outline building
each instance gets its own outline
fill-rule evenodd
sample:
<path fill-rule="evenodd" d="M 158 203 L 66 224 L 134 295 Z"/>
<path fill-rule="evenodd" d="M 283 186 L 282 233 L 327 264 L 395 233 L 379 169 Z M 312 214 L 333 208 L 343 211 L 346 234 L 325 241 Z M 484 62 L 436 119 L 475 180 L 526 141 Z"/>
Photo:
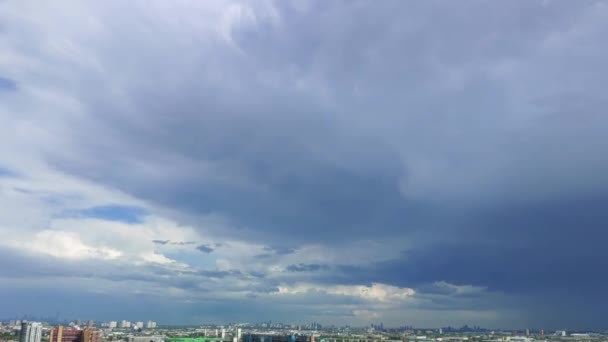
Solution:
<path fill-rule="evenodd" d="M 92 320 L 88 320 L 87 325 L 88 327 L 92 328 L 94 325 L 94 321 Z"/>
<path fill-rule="evenodd" d="M 82 330 L 76 329 L 66 329 L 62 326 L 58 326 L 51 330 L 49 337 L 49 342 L 98 342 L 98 338 L 99 336 L 98 332 L 91 328 L 86 328 Z"/>
<path fill-rule="evenodd" d="M 111 328 L 116 328 L 117 326 L 117 322 L 115 321 L 111 321 L 108 323 L 108 327 Z"/>
<path fill-rule="evenodd" d="M 127 339 L 128 342 L 164 342 L 164 340 L 162 336 L 128 336 Z"/>
<path fill-rule="evenodd" d="M 136 322 L 135 325 L 135 327 L 139 329 L 143 329 L 144 325 L 144 323 L 140 321 L 141 322 Z"/>
<path fill-rule="evenodd" d="M 314 342 L 314 335 L 272 335 L 250 334 L 246 334 L 243 339 L 244 342 Z"/>
<path fill-rule="evenodd" d="M 240 341 L 242 336 L 242 329 L 240 328 L 237 329 L 237 334 L 236 336 L 238 341 Z"/>
<path fill-rule="evenodd" d="M 223 327 L 221 330 L 221 338 L 222 340 L 225 339 L 226 335 L 226 331 Z"/>
<path fill-rule="evenodd" d="M 21 325 L 20 339 L 18 340 L 21 342 L 40 342 L 42 335 L 42 324 L 38 322 L 23 322 Z"/>
<path fill-rule="evenodd" d="M 122 320 L 120 324 L 120 328 L 129 328 L 131 327 L 131 323 L 129 321 L 123 320 Z"/>
<path fill-rule="evenodd" d="M 148 329 L 152 329 L 156 328 L 156 322 L 150 320 L 150 321 L 147 322 L 146 327 Z"/>
<path fill-rule="evenodd" d="M 565 330 L 558 330 L 555 332 L 555 336 L 559 336 L 564 337 L 567 335 Z"/>

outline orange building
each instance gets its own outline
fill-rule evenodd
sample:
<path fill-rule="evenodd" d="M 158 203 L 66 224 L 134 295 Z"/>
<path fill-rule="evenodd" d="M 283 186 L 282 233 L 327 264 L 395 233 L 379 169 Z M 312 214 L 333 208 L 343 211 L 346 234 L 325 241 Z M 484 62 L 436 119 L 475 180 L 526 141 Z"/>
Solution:
<path fill-rule="evenodd" d="M 62 326 L 58 326 L 51 330 L 49 337 L 49 342 L 98 342 L 98 332 L 88 327 L 82 330 L 74 329 L 66 329 Z"/>

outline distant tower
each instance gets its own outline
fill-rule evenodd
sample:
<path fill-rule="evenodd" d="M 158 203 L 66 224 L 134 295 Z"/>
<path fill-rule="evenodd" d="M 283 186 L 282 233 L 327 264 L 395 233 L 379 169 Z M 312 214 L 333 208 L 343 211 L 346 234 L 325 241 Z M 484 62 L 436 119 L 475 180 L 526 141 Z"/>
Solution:
<path fill-rule="evenodd" d="M 226 332 L 224 328 L 222 328 L 221 331 L 221 338 L 224 339 L 225 339 L 226 335 Z"/>
<path fill-rule="evenodd" d="M 544 336 L 544 331 L 542 328 L 540 331 L 540 335 L 543 336 Z"/>
<path fill-rule="evenodd" d="M 531 335 L 530 334 L 528 327 L 525 331 L 525 335 L 527 336 Z"/>
<path fill-rule="evenodd" d="M 18 340 L 21 342 L 40 342 L 42 334 L 42 327 L 41 323 L 35 322 L 23 322 L 21 325 L 20 339 Z"/>
<path fill-rule="evenodd" d="M 239 328 L 237 330 L 237 337 L 238 341 L 240 341 L 242 336 L 242 330 L 243 329 Z"/>

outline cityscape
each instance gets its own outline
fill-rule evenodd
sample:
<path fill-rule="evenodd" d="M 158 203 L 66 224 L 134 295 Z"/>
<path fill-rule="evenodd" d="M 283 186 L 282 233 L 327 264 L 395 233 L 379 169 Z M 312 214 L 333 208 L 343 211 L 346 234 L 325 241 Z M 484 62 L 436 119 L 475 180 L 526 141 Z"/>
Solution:
<path fill-rule="evenodd" d="M 198 326 L 165 326 L 151 320 L 132 322 L 126 320 L 101 322 L 75 320 L 61 324 L 53 324 L 22 320 L 8 320 L 0 325 L 0 341 L 5 342 L 180 342 L 414 342 L 496 342 L 509 341 L 513 342 L 552 341 L 608 341 L 608 332 L 569 332 L 565 330 L 546 332 L 542 329 L 504 330 L 483 328 L 476 326 L 470 327 L 466 325 L 459 328 L 448 327 L 434 328 L 417 328 L 406 325 L 398 327 L 385 327 L 382 322 L 364 327 L 324 325 L 316 322 L 305 324 L 286 324 L 269 321 L 252 324 L 248 323 L 235 323 L 223 325 L 205 324 Z"/>
<path fill-rule="evenodd" d="M 0 0 L 0 342 L 608 342 L 608 0 Z"/>

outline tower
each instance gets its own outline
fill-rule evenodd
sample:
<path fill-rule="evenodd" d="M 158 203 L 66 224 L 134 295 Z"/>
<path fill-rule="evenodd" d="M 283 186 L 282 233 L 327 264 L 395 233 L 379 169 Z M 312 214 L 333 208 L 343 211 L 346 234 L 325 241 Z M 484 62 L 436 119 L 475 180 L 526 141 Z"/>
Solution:
<path fill-rule="evenodd" d="M 23 322 L 21 325 L 20 339 L 18 340 L 21 342 L 40 342 L 42 334 L 42 324 L 38 322 Z"/>

